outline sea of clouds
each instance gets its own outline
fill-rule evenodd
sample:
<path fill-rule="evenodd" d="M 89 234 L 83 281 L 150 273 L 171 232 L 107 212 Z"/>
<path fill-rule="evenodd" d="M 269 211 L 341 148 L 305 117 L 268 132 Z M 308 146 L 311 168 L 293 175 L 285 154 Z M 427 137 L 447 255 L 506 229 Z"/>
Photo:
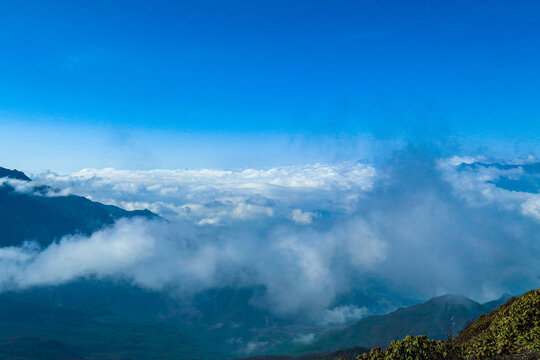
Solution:
<path fill-rule="evenodd" d="M 369 309 L 347 305 L 333 306 L 334 299 L 355 287 L 356 282 L 364 277 L 380 279 L 401 289 L 411 296 L 426 297 L 448 293 L 461 293 L 479 300 L 490 300 L 505 292 L 517 293 L 538 286 L 536 276 L 540 274 L 540 195 L 535 192 L 516 191 L 496 185 L 501 178 L 518 180 L 540 175 L 517 166 L 475 165 L 491 163 L 482 157 L 457 157 L 437 158 L 422 150 L 408 148 L 381 165 L 351 162 L 230 171 L 220 170 L 163 170 L 141 171 L 106 169 L 101 170 L 87 169 L 71 174 L 33 173 L 34 184 L 47 184 L 60 191 L 34 196 L 61 196 L 72 193 L 130 210 L 146 208 L 162 216 L 159 220 L 124 219 L 87 237 L 68 236 L 42 250 L 30 241 L 22 247 L 0 248 L 0 288 L 8 289 L 65 283 L 83 277 L 122 278 L 146 288 L 188 294 L 218 286 L 237 286 L 264 285 L 268 292 L 256 303 L 278 315 L 317 314 L 319 324 L 335 324 L 353 320 L 369 314 Z M 21 184 L 18 192 L 31 191 Z M 534 163 L 536 159 L 524 159 L 521 163 Z"/>

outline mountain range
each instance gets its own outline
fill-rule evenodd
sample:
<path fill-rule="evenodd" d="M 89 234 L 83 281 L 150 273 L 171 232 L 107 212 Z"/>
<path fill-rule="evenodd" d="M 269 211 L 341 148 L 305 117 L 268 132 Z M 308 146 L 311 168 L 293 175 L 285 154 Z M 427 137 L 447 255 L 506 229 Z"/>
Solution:
<path fill-rule="evenodd" d="M 375 346 L 387 347 L 391 341 L 410 335 L 424 334 L 438 340 L 458 333 L 470 322 L 495 308 L 508 299 L 508 294 L 492 302 L 481 304 L 460 295 L 445 295 L 414 306 L 417 301 L 394 294 L 375 280 L 364 280 L 370 291 L 364 292 L 353 289 L 339 298 L 334 305 L 368 306 L 379 315 L 369 316 L 353 324 L 337 325 L 324 325 L 275 316 L 271 311 L 254 305 L 252 299 L 261 296 L 267 290 L 262 286 L 213 288 L 185 297 L 179 297 L 169 292 L 145 290 L 120 279 L 99 279 L 86 277 L 61 285 L 6 291 L 0 295 L 0 359 L 219 359 L 271 355 L 276 358 L 324 360 L 336 357 L 350 358 Z M 148 210 L 130 211 L 93 201 L 81 196 L 69 194 L 42 184 L 34 184 L 24 172 L 0 168 L 0 247 L 18 246 L 32 239 L 43 248 L 69 234 L 90 234 L 123 218 L 136 217 L 159 218 Z M 396 303 L 402 304 L 403 308 L 384 314 Z M 308 340 L 297 340 L 306 335 Z"/>
<path fill-rule="evenodd" d="M 222 359 L 241 356 L 241 353 L 235 353 L 232 348 L 221 345 L 211 333 L 204 334 L 201 327 L 188 323 L 164 321 L 155 322 L 129 320 L 107 310 L 86 306 L 81 307 L 43 306 L 15 300 L 9 294 L 0 296 L 0 353 L 17 355 L 17 359 L 58 359 L 58 352 L 66 359 L 82 358 L 90 359 Z M 449 337 L 448 329 L 452 329 L 454 335 L 479 316 L 490 311 L 507 300 L 509 296 L 504 296 L 496 301 L 483 305 L 461 296 L 450 295 L 434 298 L 424 303 L 397 310 L 389 314 L 369 317 L 343 329 L 325 334 L 311 344 L 300 347 L 289 341 L 288 346 L 275 347 L 269 353 L 289 355 L 257 357 L 251 359 L 284 359 L 319 360 L 339 358 L 351 359 L 375 346 L 387 347 L 392 340 L 400 339 L 408 335 L 429 335 L 435 339 Z M 31 348 L 36 354 L 26 352 Z M 234 336 L 229 329 L 228 336 Z"/>

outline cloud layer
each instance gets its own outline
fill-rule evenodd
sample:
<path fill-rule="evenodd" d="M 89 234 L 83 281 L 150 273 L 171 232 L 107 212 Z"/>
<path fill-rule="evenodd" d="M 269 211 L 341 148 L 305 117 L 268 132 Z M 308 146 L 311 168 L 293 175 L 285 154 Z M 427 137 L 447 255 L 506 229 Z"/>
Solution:
<path fill-rule="evenodd" d="M 437 159 L 420 150 L 412 148 L 397 154 L 391 161 L 378 167 L 357 163 L 289 167 L 261 170 L 224 171 L 216 170 L 156 170 L 152 171 L 86 170 L 71 174 L 44 173 L 33 177 L 40 183 L 128 209 L 150 208 L 169 221 L 123 220 L 88 237 L 69 236 L 43 250 L 29 243 L 21 247 L 0 249 L 0 287 L 4 289 L 56 284 L 87 276 L 125 278 L 140 286 L 158 290 L 167 289 L 181 295 L 223 285 L 264 285 L 267 291 L 263 298 L 254 299 L 254 303 L 279 315 L 315 314 L 320 324 L 339 323 L 356 319 L 369 313 L 369 309 L 355 307 L 351 304 L 335 304 L 336 297 L 362 285 L 362 279 L 378 279 L 404 295 L 426 297 L 450 292 L 466 294 L 480 300 L 489 300 L 507 291 L 516 293 L 535 286 L 540 267 L 540 199 L 537 193 L 510 190 L 497 184 L 503 178 L 521 179 L 525 176 L 537 176 L 519 166 L 478 165 L 479 158 L 457 158 Z"/>
<path fill-rule="evenodd" d="M 303 166 L 274 168 L 263 170 L 249 169 L 238 171 L 210 170 L 168 170 L 134 171 L 107 169 L 101 170 L 85 169 L 73 174 L 59 175 L 52 173 L 37 174 L 34 178 L 38 181 L 68 191 L 88 197 L 93 200 L 123 207 L 130 210 L 147 208 L 171 220 L 187 220 L 192 223 L 219 225 L 237 221 L 279 217 L 286 217 L 300 224 L 310 224 L 312 218 L 318 216 L 313 210 L 353 210 L 360 194 L 370 189 L 376 176 L 376 172 L 373 166 L 348 162 L 332 166 L 316 164 Z"/>

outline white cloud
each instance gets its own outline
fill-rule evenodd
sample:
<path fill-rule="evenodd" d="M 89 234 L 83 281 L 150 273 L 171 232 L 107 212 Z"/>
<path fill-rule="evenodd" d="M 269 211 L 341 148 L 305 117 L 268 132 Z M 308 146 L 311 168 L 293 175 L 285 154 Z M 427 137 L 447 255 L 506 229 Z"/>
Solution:
<path fill-rule="evenodd" d="M 303 334 L 299 335 L 293 339 L 293 342 L 303 344 L 308 344 L 314 341 L 315 335 L 314 333 L 309 333 L 307 334 Z"/>
<path fill-rule="evenodd" d="M 488 161 L 484 158 L 480 157 L 455 157 L 448 159 L 443 159 L 439 161 L 439 167 L 443 174 L 443 178 L 451 184 L 456 194 L 466 200 L 473 206 L 484 206 L 490 204 L 496 204 L 503 208 L 515 211 L 519 211 L 523 214 L 534 218 L 540 221 L 540 194 L 509 190 L 499 187 L 495 183 L 502 178 L 507 178 L 517 181 L 528 178 L 534 178 L 540 174 L 526 174 L 520 165 L 529 164 L 536 159 L 530 156 L 523 160 L 512 160 L 507 162 L 495 163 Z M 478 161 L 485 161 L 485 165 L 460 169 L 460 165 L 464 164 L 471 165 Z M 507 164 L 519 166 L 508 168 L 502 167 Z"/>
<path fill-rule="evenodd" d="M 314 210 L 324 202 L 326 207 L 331 203 L 332 209 L 353 210 L 361 192 L 370 191 L 377 173 L 373 167 L 365 164 L 347 162 L 334 165 L 311 165 L 280 167 L 263 170 L 251 169 L 232 171 L 207 169 L 197 170 L 162 170 L 140 171 L 106 169 L 100 170 L 86 169 L 70 174 L 58 175 L 50 172 L 32 175 L 37 182 L 45 183 L 64 191 L 89 197 L 93 200 L 122 207 L 129 210 L 147 208 L 167 218 L 179 218 L 201 225 L 220 225 L 231 222 L 278 217 L 289 217 L 300 224 L 308 224 L 315 216 Z M 307 208 L 296 210 L 300 205 Z"/>
<path fill-rule="evenodd" d="M 248 342 L 245 347 L 241 350 L 241 352 L 246 354 L 250 354 L 261 349 L 269 344 L 269 342 L 265 341 L 251 341 L 253 342 Z"/>
<path fill-rule="evenodd" d="M 146 257 L 151 256 L 154 245 L 154 239 L 146 233 L 145 223 L 140 218 L 132 221 L 121 220 L 113 227 L 96 232 L 89 237 L 85 237 L 76 235 L 64 237 L 59 243 L 53 243 L 42 251 L 36 246 L 29 243 L 19 248 L 15 247 L 0 248 L 0 265 L 2 269 L 0 277 L 0 289 L 12 287 L 23 288 L 36 285 L 60 284 L 83 276 L 111 276 L 122 272 Z"/>
<path fill-rule="evenodd" d="M 313 311 L 326 307 L 340 290 L 341 274 L 347 272 L 360 273 L 371 266 L 373 261 L 384 259 L 384 247 L 372 248 L 373 238 L 367 239 L 366 252 L 382 252 L 374 255 L 374 259 L 365 264 L 341 258 L 348 252 L 346 238 L 349 234 L 336 232 L 331 229 L 320 232 L 313 231 L 299 232 L 287 227 L 281 227 L 278 233 L 268 228 L 264 234 L 258 226 L 230 228 L 220 232 L 210 232 L 188 223 L 176 223 L 137 218 L 128 220 L 124 219 L 88 237 L 78 235 L 68 236 L 42 250 L 30 242 L 21 247 L 0 248 L 0 291 L 35 286 L 60 284 L 83 277 L 121 278 L 143 287 L 156 290 L 173 289 L 179 294 L 192 293 L 218 286 L 238 285 L 245 286 L 264 284 L 269 291 L 259 305 L 271 309 L 275 314 L 286 315 L 302 313 L 311 316 Z M 361 242 L 361 235 L 356 234 L 357 239 Z M 334 272 L 338 268 L 343 268 L 341 272 Z"/>
<path fill-rule="evenodd" d="M 4 177 L 5 178 L 0 178 L 0 187 L 4 186 L 8 186 L 12 188 L 15 192 L 19 193 L 32 194 L 41 195 L 41 193 L 35 191 L 35 184 L 32 184 L 31 182 L 15 179 Z"/>
<path fill-rule="evenodd" d="M 370 165 L 344 163 L 332 166 L 315 165 L 258 170 L 227 171 L 211 170 L 158 170 L 152 171 L 88 170 L 66 175 L 47 173 L 36 176 L 39 182 L 129 209 L 147 208 L 169 218 L 169 222 L 136 220 L 122 221 L 89 237 L 71 236 L 42 250 L 28 244 L 19 248 L 0 248 L 0 287 L 4 289 L 61 283 L 86 276 L 123 278 L 150 289 L 172 289 L 180 294 L 191 293 L 217 286 L 262 284 L 267 289 L 263 297 L 253 299 L 253 304 L 267 308 L 279 315 L 310 316 L 326 324 L 351 321 L 365 315 L 365 308 L 335 303 L 337 297 L 362 284 L 363 278 L 382 282 L 412 296 L 432 296 L 436 292 L 453 292 L 483 298 L 485 289 L 518 292 L 532 286 L 540 266 L 540 232 L 538 195 L 506 190 L 492 183 L 501 176 L 523 176 L 523 170 L 486 167 L 461 169 L 457 159 L 439 161 L 423 154 L 403 152 L 376 170 Z"/>
<path fill-rule="evenodd" d="M 353 305 L 345 305 L 325 310 L 321 319 L 320 322 L 321 325 L 331 325 L 342 324 L 358 320 L 364 317 L 369 314 L 369 310 L 365 307 L 359 308 Z"/>
<path fill-rule="evenodd" d="M 304 212 L 300 209 L 294 209 L 292 212 L 292 220 L 299 224 L 306 225 L 311 224 L 313 219 L 313 218 L 317 216 L 317 214 L 313 212 Z"/>

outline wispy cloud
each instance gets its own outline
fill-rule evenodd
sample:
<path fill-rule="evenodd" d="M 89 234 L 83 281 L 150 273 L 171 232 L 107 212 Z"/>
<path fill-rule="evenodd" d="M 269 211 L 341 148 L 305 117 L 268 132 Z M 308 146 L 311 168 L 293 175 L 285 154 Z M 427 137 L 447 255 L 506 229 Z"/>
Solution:
<path fill-rule="evenodd" d="M 364 317 L 369 314 L 369 310 L 365 307 L 357 307 L 353 305 L 341 305 L 324 311 L 322 318 L 319 322 L 323 325 L 336 324 L 343 324 L 349 322 L 358 320 Z"/>

